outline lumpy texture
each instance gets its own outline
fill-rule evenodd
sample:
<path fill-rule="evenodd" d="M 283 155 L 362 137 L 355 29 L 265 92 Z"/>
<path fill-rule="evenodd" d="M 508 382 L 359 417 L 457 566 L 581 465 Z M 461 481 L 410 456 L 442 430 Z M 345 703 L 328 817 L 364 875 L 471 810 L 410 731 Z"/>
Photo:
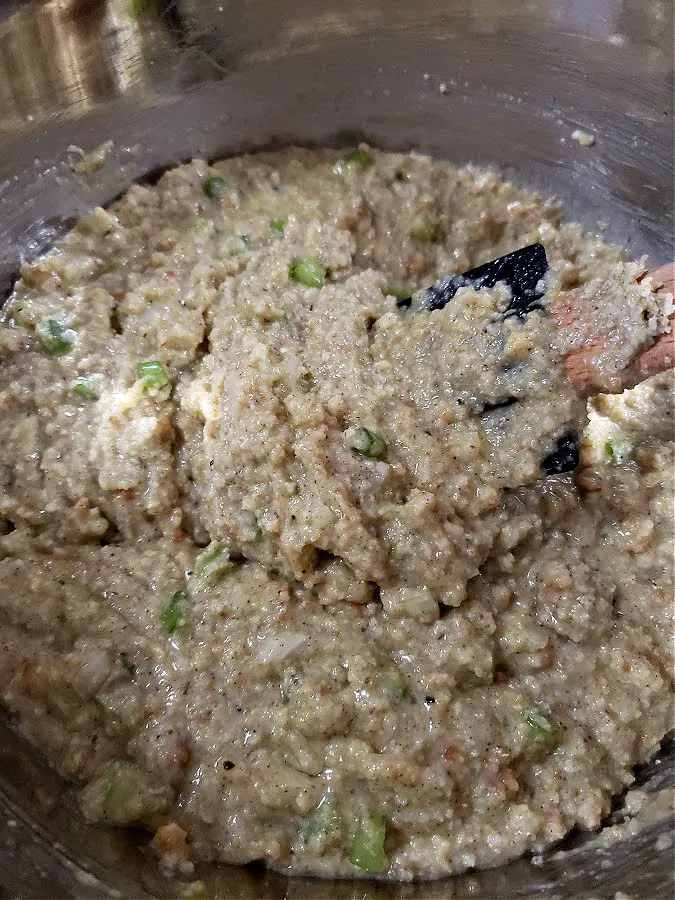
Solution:
<path fill-rule="evenodd" d="M 298 149 L 178 167 L 150 187 L 135 186 L 108 210 L 95 209 L 47 255 L 23 267 L 0 330 L 3 463 L 0 472 L 0 678 L 3 702 L 53 765 L 80 785 L 82 812 L 91 822 L 156 829 L 155 846 L 170 859 L 262 860 L 278 868 L 345 876 L 432 877 L 499 862 L 557 840 L 575 825 L 594 828 L 669 727 L 672 708 L 672 378 L 661 375 L 619 396 L 599 395 L 588 406 L 568 379 L 564 359 L 595 333 L 609 334 L 599 377 L 613 390 L 621 369 L 662 324 L 662 309 L 619 250 L 561 220 L 557 207 L 487 171 L 363 148 L 350 154 Z M 443 310 L 424 311 L 423 290 L 436 281 L 536 241 L 545 245 L 551 268 L 541 309 L 509 316 L 509 290 L 461 288 Z M 551 455 L 580 445 L 581 469 L 557 474 Z"/>

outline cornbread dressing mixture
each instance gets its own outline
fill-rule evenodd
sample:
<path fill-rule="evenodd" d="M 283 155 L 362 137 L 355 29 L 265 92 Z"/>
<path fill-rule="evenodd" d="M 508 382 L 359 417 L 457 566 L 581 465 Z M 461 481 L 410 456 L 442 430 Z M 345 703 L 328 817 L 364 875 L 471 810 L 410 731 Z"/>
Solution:
<path fill-rule="evenodd" d="M 0 412 L 4 453 L 0 470 L 0 695 L 22 731 L 60 772 L 79 783 L 82 812 L 91 823 L 147 826 L 165 863 L 185 872 L 190 860 L 251 861 L 321 875 L 427 878 L 498 863 L 556 841 L 576 825 L 594 829 L 672 724 L 673 379 L 663 374 L 619 395 L 601 394 L 587 404 L 566 378 L 562 358 L 586 339 L 582 321 L 554 330 L 548 305 L 570 288 L 597 304 L 590 321 L 622 336 L 605 347 L 602 382 L 610 390 L 634 353 L 665 326 L 663 303 L 622 251 L 562 220 L 557 207 L 487 171 L 361 147 L 348 153 L 300 149 L 185 165 L 165 173 L 155 186 L 135 186 L 108 210 L 96 209 L 43 257 L 23 267 L 0 329 Z M 544 244 L 551 266 L 542 303 L 516 310 L 507 287 L 461 288 L 442 310 L 424 309 L 424 288 L 535 241 Z"/>

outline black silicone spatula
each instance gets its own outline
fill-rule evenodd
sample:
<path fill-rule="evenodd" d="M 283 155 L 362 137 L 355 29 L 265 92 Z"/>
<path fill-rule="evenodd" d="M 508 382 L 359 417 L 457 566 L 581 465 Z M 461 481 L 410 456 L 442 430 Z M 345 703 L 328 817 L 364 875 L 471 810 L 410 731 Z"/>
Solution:
<path fill-rule="evenodd" d="M 422 307 L 430 311 L 441 309 L 451 300 L 460 287 L 470 286 L 477 290 L 493 287 L 500 282 L 505 283 L 510 289 L 512 297 L 503 317 L 516 316 L 523 319 L 530 311 L 542 307 L 539 302 L 545 291 L 543 279 L 549 269 L 545 249 L 541 244 L 536 243 L 512 252 L 461 274 L 448 276 L 427 289 L 422 299 Z M 398 308 L 409 308 L 411 304 L 411 297 L 397 301 Z"/>
<path fill-rule="evenodd" d="M 477 267 L 462 274 L 449 276 L 427 289 L 422 299 L 422 308 L 432 311 L 442 309 L 454 296 L 459 288 L 469 286 L 477 290 L 493 287 L 501 282 L 507 285 L 511 292 L 511 300 L 502 317 L 514 316 L 522 319 L 532 310 L 542 308 L 540 301 L 545 292 L 544 278 L 548 270 L 548 263 L 544 247 L 537 243 L 525 247 Z M 551 452 L 542 461 L 542 470 L 549 475 L 575 470 L 579 462 L 579 437 L 572 431 L 560 438 Z M 510 397 L 501 403 L 483 407 L 483 412 L 516 402 L 516 398 Z M 398 308 L 410 308 L 411 297 L 397 302 Z"/>
<path fill-rule="evenodd" d="M 421 308 L 430 311 L 440 310 L 454 297 L 459 288 L 468 286 L 478 290 L 492 287 L 501 282 L 510 288 L 511 296 L 508 306 L 500 316 L 504 319 L 510 317 L 525 318 L 531 311 L 544 308 L 540 302 L 546 291 L 545 277 L 549 268 L 545 250 L 541 244 L 535 243 L 505 255 L 461 274 L 449 276 L 437 282 L 425 291 L 421 299 Z M 675 313 L 671 313 L 668 330 L 659 336 L 653 344 L 642 351 L 625 371 L 625 386 L 630 387 L 652 374 L 668 370 L 675 360 Z M 603 390 L 602 385 L 594 387 L 586 356 L 595 341 L 601 353 L 603 347 L 602 334 L 591 337 L 587 344 L 565 356 L 565 374 L 582 396 Z M 579 464 L 579 436 L 572 430 L 559 438 L 551 452 L 540 463 L 545 474 L 551 475 L 574 470 Z M 675 292 L 675 265 L 669 264 L 642 275 L 649 275 L 656 286 L 655 291 Z M 509 396 L 498 401 L 483 404 L 479 412 L 483 414 L 517 403 L 517 398 Z M 575 315 L 584 316 L 583 307 L 577 311 L 571 305 L 561 320 L 558 309 L 558 326 L 567 319 L 573 321 Z M 412 297 L 397 300 L 398 309 L 409 309 L 412 305 Z M 566 293 L 566 307 L 574 294 L 573 290 Z"/>

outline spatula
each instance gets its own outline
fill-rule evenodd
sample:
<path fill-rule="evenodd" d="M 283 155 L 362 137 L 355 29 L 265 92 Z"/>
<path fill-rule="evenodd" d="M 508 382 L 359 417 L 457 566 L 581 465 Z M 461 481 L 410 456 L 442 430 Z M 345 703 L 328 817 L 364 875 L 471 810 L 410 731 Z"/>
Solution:
<path fill-rule="evenodd" d="M 545 277 L 549 268 L 545 249 L 541 244 L 535 243 L 479 266 L 462 274 L 449 276 L 428 288 L 421 298 L 421 308 L 431 311 L 439 310 L 446 306 L 461 287 L 472 286 L 475 290 L 488 289 L 502 282 L 510 289 L 511 297 L 508 307 L 502 314 L 503 318 L 516 317 L 523 320 L 533 310 L 544 308 L 541 301 L 546 291 Z M 632 386 L 652 374 L 666 370 L 675 363 L 674 313 L 670 318 L 670 330 L 660 336 L 650 347 L 642 350 L 622 374 L 621 389 Z M 602 346 L 603 335 L 593 335 L 584 346 L 569 353 L 563 361 L 564 373 L 581 395 L 589 396 L 595 393 L 606 392 L 606 388 L 593 382 L 594 368 L 588 364 L 595 350 Z M 576 469 L 579 459 L 577 434 L 569 433 L 560 438 L 551 453 L 542 460 L 542 468 L 548 474 L 555 474 Z M 554 297 L 549 310 L 557 327 L 561 327 L 574 316 L 584 316 L 583 304 L 575 305 L 576 295 L 574 289 Z M 672 293 L 675 275 L 675 264 L 668 264 L 642 276 L 650 275 L 655 286 Z M 397 307 L 402 310 L 412 307 L 412 297 L 397 300 Z M 516 398 L 508 398 L 499 405 L 507 405 Z"/>
<path fill-rule="evenodd" d="M 546 291 L 545 277 L 549 269 L 545 248 L 541 244 L 535 243 L 510 253 L 458 275 L 451 275 L 428 288 L 421 299 L 422 308 L 432 311 L 442 309 L 454 296 L 461 287 L 470 286 L 477 290 L 492 288 L 501 281 L 511 290 L 511 301 L 503 314 L 503 318 L 514 317 L 524 319 L 530 311 L 543 308 L 541 301 Z M 674 312 L 670 318 L 668 331 L 660 335 L 654 343 L 640 352 L 626 371 L 626 379 L 621 389 L 636 383 L 652 374 L 665 371 L 675 363 L 675 335 L 673 331 Z M 579 391 L 589 396 L 604 389 L 589 381 L 589 373 L 583 370 L 583 360 L 587 347 L 583 352 L 575 351 L 566 360 L 566 374 Z M 669 263 L 649 272 L 645 272 L 638 281 L 649 275 L 657 289 L 671 293 L 675 292 L 675 263 Z M 412 297 L 397 300 L 398 309 L 409 309 L 412 304 Z M 569 300 L 576 294 L 573 289 L 561 294 L 568 309 L 573 307 Z M 583 315 L 583 310 L 577 310 L 578 315 Z"/>

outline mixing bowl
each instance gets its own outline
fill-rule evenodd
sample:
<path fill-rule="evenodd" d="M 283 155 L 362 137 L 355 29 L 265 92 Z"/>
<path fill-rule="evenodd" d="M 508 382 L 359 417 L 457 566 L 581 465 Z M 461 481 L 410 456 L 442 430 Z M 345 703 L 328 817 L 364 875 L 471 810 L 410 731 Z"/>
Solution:
<path fill-rule="evenodd" d="M 415 0 L 171 0 L 53 0 L 39 4 L 4 3 L 0 28 L 0 289 L 9 289 L 20 260 L 42 251 L 82 211 L 115 198 L 134 180 L 196 155 L 211 157 L 292 141 L 309 144 L 352 142 L 357 134 L 386 149 L 416 148 L 458 162 L 492 163 L 521 182 L 561 199 L 568 215 L 660 264 L 673 257 L 672 4 L 666 0 Z M 67 789 L 3 719 L 0 725 L 0 893 L 4 896 L 179 896 L 185 887 L 164 878 L 142 850 L 147 836 L 85 826 Z M 256 868 L 207 867 L 197 872 L 211 896 L 258 898 L 522 897 L 544 892 L 551 896 L 613 897 L 616 891 L 647 897 L 672 897 L 674 860 L 669 841 L 672 820 L 657 815 L 651 825 L 607 845 L 591 835 L 576 834 L 540 857 L 436 883 L 405 885 L 292 879 Z M 652 792 L 672 784 L 674 748 L 666 742 L 652 762 L 637 773 L 637 783 Z M 571 137 L 578 128 L 595 136 L 594 146 L 583 146 Z M 103 146 L 83 172 L 80 153 Z"/>

